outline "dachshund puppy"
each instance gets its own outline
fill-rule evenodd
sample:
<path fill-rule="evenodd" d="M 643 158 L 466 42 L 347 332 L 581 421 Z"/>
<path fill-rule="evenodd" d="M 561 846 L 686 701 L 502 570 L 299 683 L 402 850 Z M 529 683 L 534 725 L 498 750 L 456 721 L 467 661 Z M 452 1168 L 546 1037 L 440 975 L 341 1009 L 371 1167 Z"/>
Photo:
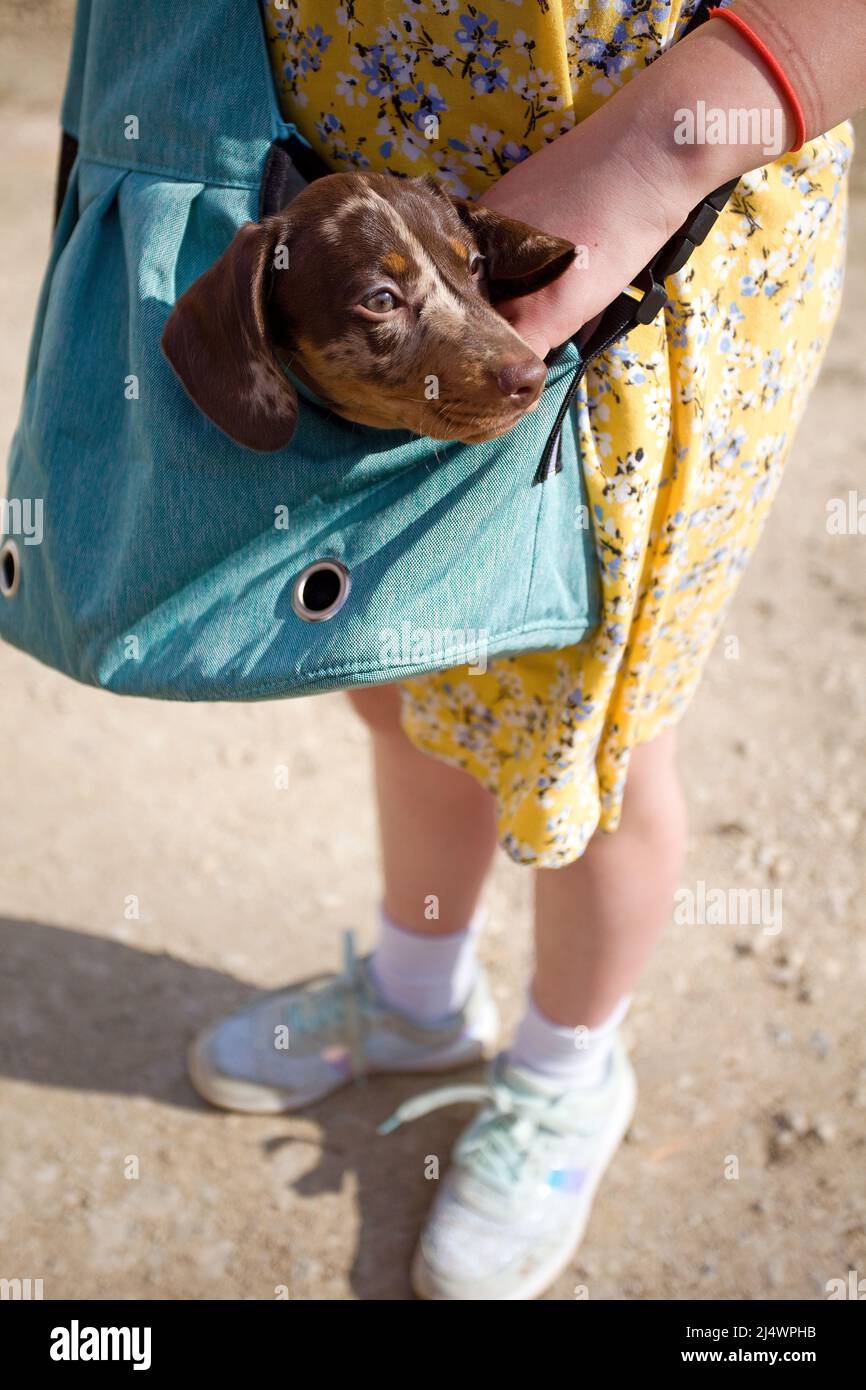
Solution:
<path fill-rule="evenodd" d="M 191 399 L 228 437 L 260 453 L 281 449 L 291 440 L 298 414 L 298 397 L 284 366 L 342 417 L 371 426 L 472 443 L 499 437 L 538 402 L 547 367 L 494 308 L 498 301 L 536 291 L 564 272 L 576 255 L 573 244 L 444 191 L 431 176 L 407 179 L 382 174 L 338 173 L 310 182 L 282 213 L 242 227 L 222 257 L 179 298 L 163 331 L 162 348 Z"/>

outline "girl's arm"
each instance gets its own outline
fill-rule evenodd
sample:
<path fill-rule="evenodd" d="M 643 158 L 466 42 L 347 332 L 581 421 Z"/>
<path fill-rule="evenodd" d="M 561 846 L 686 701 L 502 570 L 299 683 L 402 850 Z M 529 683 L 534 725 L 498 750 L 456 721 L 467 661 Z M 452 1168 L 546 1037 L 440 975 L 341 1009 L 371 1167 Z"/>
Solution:
<path fill-rule="evenodd" d="M 637 74 L 588 119 L 514 168 L 485 193 L 483 203 L 587 247 L 587 254 L 553 285 L 532 296 L 499 307 L 540 356 L 575 333 L 608 305 L 663 245 L 699 201 L 728 180 L 766 163 L 792 147 L 796 129 L 793 114 L 768 66 L 745 37 L 724 19 L 714 18 Z M 866 105 L 866 0 L 834 0 L 831 6 L 815 0 L 738 0 L 730 8 L 744 19 L 778 59 L 799 97 L 805 118 L 807 140 L 821 134 Z M 696 111 L 702 107 L 775 113 L 773 129 L 782 147 L 768 155 L 764 138 L 725 144 L 683 143 L 683 111 Z"/>
<path fill-rule="evenodd" d="M 724 19 L 715 18 L 670 50 L 635 82 L 630 95 L 639 107 L 645 98 L 657 140 L 672 160 L 682 159 L 689 185 L 702 196 L 728 180 L 768 162 L 764 142 L 684 146 L 674 144 L 675 111 L 703 101 L 706 107 L 781 112 L 782 153 L 790 149 L 795 137 L 795 123 L 790 106 L 765 61 L 746 38 Z M 776 57 L 798 95 L 805 119 L 807 140 L 824 133 L 866 105 L 866 0 L 833 0 L 829 5 L 816 0 L 736 0 L 729 10 L 742 18 Z M 644 98 L 638 90 L 645 77 L 654 79 L 646 85 Z"/>

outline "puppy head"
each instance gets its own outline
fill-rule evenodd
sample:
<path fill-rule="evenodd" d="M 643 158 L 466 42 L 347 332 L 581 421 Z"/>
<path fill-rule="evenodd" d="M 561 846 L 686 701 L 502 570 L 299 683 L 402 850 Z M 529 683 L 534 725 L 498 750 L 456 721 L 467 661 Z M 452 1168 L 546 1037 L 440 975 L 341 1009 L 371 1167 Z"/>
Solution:
<path fill-rule="evenodd" d="M 575 246 L 489 209 L 445 194 L 431 177 L 405 180 L 378 174 L 334 174 L 312 182 L 283 213 L 242 227 L 223 256 L 180 297 L 167 322 L 161 345 L 183 385 L 198 407 L 232 439 L 260 452 L 277 450 L 291 440 L 299 403 L 282 363 L 344 418 L 381 428 L 401 428 L 436 438 L 477 442 L 502 435 L 538 400 L 547 371 L 543 363 L 493 307 L 499 300 L 534 292 L 560 275 L 574 259 Z"/>

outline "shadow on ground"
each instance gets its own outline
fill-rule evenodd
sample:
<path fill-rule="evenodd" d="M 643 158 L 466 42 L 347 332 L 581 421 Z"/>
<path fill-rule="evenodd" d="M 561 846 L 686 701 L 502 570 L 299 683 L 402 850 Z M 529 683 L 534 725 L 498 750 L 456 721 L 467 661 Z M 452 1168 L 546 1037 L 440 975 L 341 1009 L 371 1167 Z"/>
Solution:
<path fill-rule="evenodd" d="M 226 1116 L 202 1103 L 186 1077 L 185 1051 L 194 1032 L 211 1019 L 257 997 L 261 991 L 221 971 L 68 928 L 32 921 L 2 918 L 0 928 L 4 1004 L 0 1018 L 0 1076 L 32 1084 L 122 1096 L 144 1096 L 161 1104 L 197 1112 L 225 1135 Z M 438 1084 L 436 1078 L 383 1078 L 349 1087 L 298 1116 L 261 1117 L 231 1131 L 232 1158 L 248 1143 L 250 1164 L 258 1153 L 268 1167 L 281 1166 L 287 1149 L 317 1148 L 318 1162 L 289 1185 L 302 1199 L 342 1191 L 348 1181 L 356 1184 L 359 1231 L 349 1283 L 358 1298 L 386 1300 L 410 1298 L 407 1273 L 415 1240 L 433 1191 L 422 1175 L 428 1155 L 437 1156 L 443 1170 L 448 1153 L 471 1111 L 463 1105 L 383 1138 L 375 1128 L 405 1097 Z M 481 1079 L 481 1067 L 462 1072 L 461 1079 Z"/>

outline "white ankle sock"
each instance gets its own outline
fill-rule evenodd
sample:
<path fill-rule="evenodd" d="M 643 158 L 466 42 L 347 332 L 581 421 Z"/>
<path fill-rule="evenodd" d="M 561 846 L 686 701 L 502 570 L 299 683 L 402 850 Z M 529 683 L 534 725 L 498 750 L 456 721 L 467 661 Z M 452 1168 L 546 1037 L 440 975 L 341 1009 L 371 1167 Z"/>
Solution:
<path fill-rule="evenodd" d="M 465 929 L 445 936 L 430 936 L 406 930 L 390 920 L 384 911 L 380 909 L 380 935 L 371 960 L 372 974 L 379 993 L 388 1005 L 421 1023 L 432 1023 L 462 1008 L 469 996 L 477 974 L 476 940 L 484 918 L 483 910 L 479 908 Z"/>
<path fill-rule="evenodd" d="M 513 1044 L 508 1053 L 509 1060 L 570 1087 L 588 1088 L 599 1084 L 604 1075 L 616 1031 L 628 1009 L 631 997 L 624 997 L 604 1023 L 591 1030 L 555 1024 L 540 1013 L 530 995 L 525 1013 L 518 1027 Z"/>

